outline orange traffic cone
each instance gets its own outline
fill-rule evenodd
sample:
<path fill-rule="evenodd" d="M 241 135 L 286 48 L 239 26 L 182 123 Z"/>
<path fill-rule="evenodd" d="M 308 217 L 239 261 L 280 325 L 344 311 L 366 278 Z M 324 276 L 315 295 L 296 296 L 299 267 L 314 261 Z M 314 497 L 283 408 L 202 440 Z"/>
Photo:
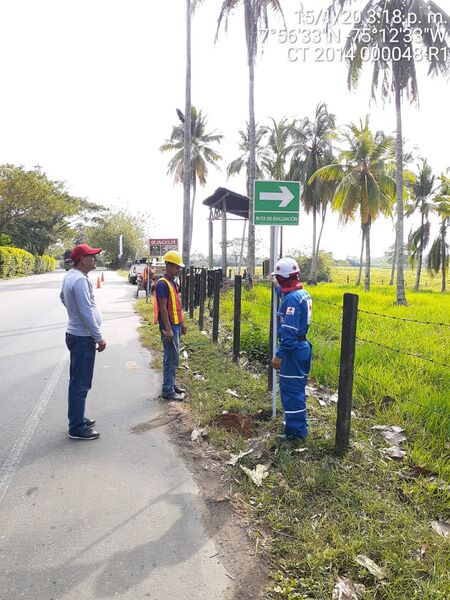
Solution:
<path fill-rule="evenodd" d="M 104 278 L 104 274 L 102 271 L 101 276 L 101 282 L 103 283 L 105 281 Z"/>
<path fill-rule="evenodd" d="M 97 286 L 95 287 L 100 288 L 101 288 L 100 276 L 99 278 L 98 276 L 97 281 Z"/>

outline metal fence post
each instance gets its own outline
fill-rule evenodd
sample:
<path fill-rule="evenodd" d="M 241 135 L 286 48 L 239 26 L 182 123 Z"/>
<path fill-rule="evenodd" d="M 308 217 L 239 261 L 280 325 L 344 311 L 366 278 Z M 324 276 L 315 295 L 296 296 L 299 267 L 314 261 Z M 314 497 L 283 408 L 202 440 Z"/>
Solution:
<path fill-rule="evenodd" d="M 240 350 L 240 334 L 241 312 L 241 301 L 242 279 L 241 275 L 235 275 L 234 280 L 234 319 L 233 342 L 233 361 L 238 362 Z"/>
<path fill-rule="evenodd" d="M 194 310 L 194 294 L 195 278 L 194 267 L 190 265 L 189 272 L 189 316 L 191 320 L 193 318 Z"/>
<path fill-rule="evenodd" d="M 206 269 L 202 269 L 200 276 L 200 280 L 199 303 L 199 330 L 202 331 L 204 327 L 204 310 L 206 294 L 206 287 L 207 273 Z"/>
<path fill-rule="evenodd" d="M 214 296 L 213 301 L 213 318 L 212 339 L 213 343 L 218 341 L 219 315 L 220 289 L 221 273 L 220 269 L 214 272 L 214 287 L 213 292 Z"/>
<path fill-rule="evenodd" d="M 336 429 L 336 437 L 335 441 L 338 452 L 342 453 L 348 448 L 350 436 L 354 366 L 356 334 L 357 320 L 357 312 L 359 296 L 354 294 L 345 293 L 343 299 L 343 313 L 341 343 L 340 364 L 339 384 Z"/>

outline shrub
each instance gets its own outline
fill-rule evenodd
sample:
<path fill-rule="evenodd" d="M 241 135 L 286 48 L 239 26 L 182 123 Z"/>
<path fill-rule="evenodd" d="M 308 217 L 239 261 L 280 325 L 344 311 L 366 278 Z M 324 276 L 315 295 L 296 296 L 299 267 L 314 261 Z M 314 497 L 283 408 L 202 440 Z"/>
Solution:
<path fill-rule="evenodd" d="M 5 246 L 0 246 L 0 277 L 6 278 L 11 277 L 23 276 L 33 274 L 35 262 L 32 254 L 24 250 L 17 248 Z"/>
<path fill-rule="evenodd" d="M 57 262 L 54 258 L 48 255 L 38 256 L 40 255 L 35 255 L 34 258 L 35 263 L 34 268 L 34 273 L 40 273 L 53 271 L 55 269 Z"/>
<path fill-rule="evenodd" d="M 317 282 L 332 282 L 331 274 L 331 270 L 333 266 L 333 261 L 331 253 L 319 251 L 317 269 Z M 296 257 L 296 259 L 300 269 L 302 281 L 307 281 L 307 279 L 310 275 L 311 271 L 311 264 L 312 260 L 311 256 L 301 254 Z"/>
<path fill-rule="evenodd" d="M 243 327 L 241 331 L 241 350 L 245 351 L 250 358 L 257 360 L 263 363 L 267 363 L 269 356 L 269 351 L 268 336 L 267 332 L 263 332 L 260 326 L 254 323 L 247 327 Z"/>
<path fill-rule="evenodd" d="M 5 278 L 25 276 L 35 273 L 40 273 L 52 271 L 56 265 L 56 260 L 52 257 L 47 255 L 41 256 L 34 256 L 30 253 L 22 249 L 6 246 L 0 246 L 0 278 Z"/>

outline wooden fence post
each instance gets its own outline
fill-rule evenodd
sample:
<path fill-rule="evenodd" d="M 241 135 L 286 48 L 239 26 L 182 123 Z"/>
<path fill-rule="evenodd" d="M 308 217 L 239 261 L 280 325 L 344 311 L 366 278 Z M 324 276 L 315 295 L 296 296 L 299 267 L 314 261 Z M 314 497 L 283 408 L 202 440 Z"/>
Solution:
<path fill-rule="evenodd" d="M 234 280 L 234 319 L 233 342 L 233 358 L 234 362 L 238 362 L 240 350 L 240 333 L 241 311 L 241 301 L 242 279 L 241 275 L 235 275 Z"/>
<path fill-rule="evenodd" d="M 182 283 L 182 291 L 181 296 L 182 306 L 183 310 L 187 311 L 188 309 L 188 303 L 189 281 L 189 273 L 184 268 L 183 272 Z"/>
<path fill-rule="evenodd" d="M 189 272 L 189 316 L 192 320 L 193 317 L 194 309 L 194 290 L 195 278 L 194 267 L 190 265 Z"/>
<path fill-rule="evenodd" d="M 343 299 L 343 313 L 341 343 L 340 364 L 339 384 L 336 429 L 336 448 L 339 453 L 345 452 L 349 445 L 352 403 L 355 349 L 357 318 L 357 312 L 359 296 L 354 294 L 345 293 Z"/>
<path fill-rule="evenodd" d="M 214 296 L 213 301 L 213 322 L 212 337 L 212 341 L 218 343 L 219 313 L 220 291 L 221 271 L 217 269 L 214 273 L 214 287 L 213 292 Z"/>
<path fill-rule="evenodd" d="M 204 327 L 204 310 L 206 294 L 206 285 L 207 273 L 206 269 L 202 269 L 200 276 L 200 281 L 199 304 L 199 330 L 202 331 Z"/>

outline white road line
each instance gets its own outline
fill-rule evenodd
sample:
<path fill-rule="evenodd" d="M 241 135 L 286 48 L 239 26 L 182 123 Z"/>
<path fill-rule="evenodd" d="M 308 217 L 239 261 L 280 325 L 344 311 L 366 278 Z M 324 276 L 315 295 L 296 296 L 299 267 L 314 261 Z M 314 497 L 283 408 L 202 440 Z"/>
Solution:
<path fill-rule="evenodd" d="M 62 372 L 68 360 L 68 354 L 64 354 L 58 362 L 39 399 L 33 409 L 19 437 L 13 447 L 0 472 L 0 504 L 14 476 L 42 415 L 55 388 Z"/>

